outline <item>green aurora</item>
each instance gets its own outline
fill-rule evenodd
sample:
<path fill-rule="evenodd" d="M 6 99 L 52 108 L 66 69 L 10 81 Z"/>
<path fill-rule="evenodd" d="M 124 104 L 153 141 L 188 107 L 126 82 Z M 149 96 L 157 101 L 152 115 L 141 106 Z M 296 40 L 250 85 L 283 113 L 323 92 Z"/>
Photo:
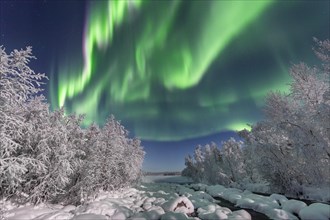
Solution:
<path fill-rule="evenodd" d="M 109 114 L 113 114 L 137 136 L 145 140 L 157 140 L 161 141 L 180 140 L 212 134 L 228 130 L 240 130 L 260 119 L 260 108 L 267 93 L 272 90 L 287 91 L 289 80 L 288 72 L 289 62 L 306 58 L 297 54 L 311 53 L 312 39 L 308 34 L 319 37 L 317 31 L 327 23 L 327 14 L 312 19 L 313 27 L 308 30 L 306 37 L 297 40 L 297 36 L 304 28 L 297 21 L 311 19 L 308 15 L 297 16 L 287 23 L 288 14 L 308 7 L 301 7 L 299 2 L 280 3 L 273 1 L 174 1 L 114 0 L 110 1 L 94 1 L 90 2 L 82 44 L 81 58 L 60 63 L 56 80 L 51 80 L 50 98 L 53 107 L 65 106 L 67 112 L 86 114 L 85 126 L 94 121 L 102 125 Z M 308 46 L 297 51 L 302 41 L 307 39 Z"/>

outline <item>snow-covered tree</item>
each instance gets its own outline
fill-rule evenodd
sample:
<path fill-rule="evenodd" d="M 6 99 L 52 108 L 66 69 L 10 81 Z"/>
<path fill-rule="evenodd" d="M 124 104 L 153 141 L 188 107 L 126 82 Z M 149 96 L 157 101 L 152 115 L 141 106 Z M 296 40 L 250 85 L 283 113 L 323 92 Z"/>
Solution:
<path fill-rule="evenodd" d="M 21 183 L 24 182 L 23 176 L 28 170 L 29 166 L 35 167 L 39 167 L 42 165 L 37 160 L 24 153 L 27 149 L 29 144 L 26 137 L 30 124 L 26 118 L 26 114 L 25 103 L 30 101 L 33 102 L 32 97 L 42 90 L 40 87 L 44 79 L 46 78 L 44 74 L 36 73 L 28 67 L 28 63 L 33 59 L 31 47 L 28 47 L 24 50 L 15 50 L 9 54 L 6 53 L 4 48 L 1 45 L 0 50 L 0 188 L 0 193 L 6 196 L 14 194 L 18 188 L 22 188 Z M 41 103 L 38 99 L 36 102 Z"/>
<path fill-rule="evenodd" d="M 241 141 L 237 141 L 233 138 L 230 138 L 229 140 L 222 143 L 221 153 L 222 159 L 222 168 L 225 172 L 233 182 L 239 182 L 243 180 L 245 176 L 245 166 L 243 156 L 242 148 L 243 142 Z"/>
<path fill-rule="evenodd" d="M 48 104 L 46 104 L 44 99 L 41 95 L 40 97 L 32 98 L 23 104 L 19 112 L 24 121 L 24 125 L 21 129 L 21 135 L 15 138 L 16 143 L 18 143 L 19 147 L 3 156 L 4 163 L 1 164 L 1 172 L 4 176 L 2 184 L 3 189 L 6 196 L 15 195 L 20 197 L 26 201 L 37 203 L 44 201 L 54 201 L 58 196 L 66 193 L 65 188 L 70 182 L 71 177 L 81 163 L 80 155 L 84 153 L 79 148 L 83 141 L 83 133 L 80 127 L 82 117 L 70 116 L 65 116 L 63 109 L 52 112 L 49 111 Z M 17 176 L 16 170 L 20 171 Z"/>
<path fill-rule="evenodd" d="M 2 47 L 0 47 L 0 187 L 1 196 L 8 197 L 14 196 L 25 201 L 37 203 L 47 201 L 51 202 L 58 201 L 67 202 L 74 197 L 76 202 L 80 199 L 91 195 L 101 189 L 105 190 L 118 188 L 134 184 L 140 177 L 144 153 L 138 139 L 128 139 L 128 133 L 121 124 L 112 117 L 109 118 L 105 126 L 100 130 L 96 124 L 91 125 L 86 131 L 80 127 L 84 116 L 66 115 L 63 108 L 51 112 L 45 98 L 39 94 L 42 80 L 46 78 L 44 74 L 37 74 L 27 66 L 31 58 L 35 58 L 31 54 L 31 46 L 24 50 L 15 50 L 8 55 Z"/>
<path fill-rule="evenodd" d="M 85 136 L 86 140 L 84 150 L 86 154 L 83 165 L 76 175 L 74 184 L 70 190 L 70 194 L 75 195 L 77 200 L 84 200 L 91 197 L 100 190 L 111 190 L 116 189 L 134 184 L 140 179 L 142 163 L 144 157 L 144 153 L 138 139 L 132 139 L 128 138 L 128 132 L 112 115 L 107 121 L 103 128 L 101 129 L 95 124 L 91 125 L 88 129 Z"/>
<path fill-rule="evenodd" d="M 37 174 L 35 176 L 35 181 L 39 184 L 35 184 L 29 194 L 32 200 L 38 202 L 38 199 L 43 198 L 43 200 L 50 201 L 55 200 L 62 196 L 63 197 L 66 193 L 66 186 L 71 183 L 71 180 L 83 162 L 83 157 L 85 152 L 80 149 L 84 142 L 84 131 L 80 128 L 83 116 L 70 115 L 66 116 L 63 109 L 61 109 L 50 113 L 47 124 L 43 131 L 45 134 L 43 139 L 41 139 L 44 144 L 39 147 L 37 157 L 41 161 L 45 164 L 46 172 Z"/>
<path fill-rule="evenodd" d="M 290 94 L 284 94 L 277 92 L 273 92 L 268 95 L 264 109 L 265 113 L 266 119 L 253 126 L 250 134 L 246 135 L 246 143 L 248 148 L 260 156 L 254 161 L 260 173 L 266 179 L 275 187 L 282 192 L 294 193 L 299 190 L 299 186 L 312 184 L 320 186 L 330 183 L 329 167 L 330 163 L 330 122 L 329 81 L 330 77 L 329 68 L 329 64 L 330 41 L 316 41 L 318 48 L 315 50 L 322 63 L 321 68 L 314 67 L 312 68 L 303 63 L 292 66 L 290 73 L 292 80 Z"/>
<path fill-rule="evenodd" d="M 228 177 L 227 176 L 223 170 L 223 159 L 219 149 L 217 145 L 213 142 L 210 144 L 208 144 L 204 146 L 204 160 L 203 164 L 204 170 L 203 177 L 202 181 L 209 184 L 214 184 L 222 182 L 226 182 L 227 178 L 223 179 L 224 176 Z"/>
<path fill-rule="evenodd" d="M 204 169 L 205 171 L 204 164 L 205 159 L 204 157 L 204 153 L 203 149 L 201 145 L 198 145 L 195 150 L 194 153 L 195 167 L 197 168 L 196 171 L 197 171 L 194 177 L 192 178 L 195 180 L 202 181 L 204 177 Z"/>
<path fill-rule="evenodd" d="M 229 149 L 233 146 L 225 142 L 226 150 L 220 148 L 213 142 L 204 146 L 197 146 L 194 152 L 194 159 L 189 155 L 186 159 L 186 166 L 182 173 L 183 175 L 191 177 L 194 181 L 201 182 L 208 184 L 215 184 L 230 185 L 233 181 L 234 178 L 231 172 L 235 172 L 235 177 L 237 176 L 236 172 L 242 168 L 240 167 L 230 167 L 228 164 L 234 165 L 235 161 L 231 162 L 230 159 L 225 157 L 233 155 L 227 153 L 233 150 Z"/>
<path fill-rule="evenodd" d="M 184 176 L 191 177 L 196 176 L 197 172 L 197 169 L 195 165 L 192 157 L 190 156 L 192 155 L 189 155 L 185 157 L 185 166 L 186 166 L 182 172 L 182 176 Z"/>

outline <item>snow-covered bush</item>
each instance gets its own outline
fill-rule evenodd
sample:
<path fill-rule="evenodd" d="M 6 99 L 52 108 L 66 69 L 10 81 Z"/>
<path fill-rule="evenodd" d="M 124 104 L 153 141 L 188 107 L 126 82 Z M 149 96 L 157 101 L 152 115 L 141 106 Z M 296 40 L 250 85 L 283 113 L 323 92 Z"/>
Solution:
<path fill-rule="evenodd" d="M 47 116 L 48 121 L 44 129 L 35 131 L 35 133 L 41 133 L 45 134 L 40 139 L 38 146 L 37 144 L 35 150 L 37 159 L 43 163 L 46 168 L 44 172 L 31 172 L 34 177 L 31 185 L 31 189 L 28 193 L 33 201 L 38 202 L 42 197 L 42 200 L 51 201 L 59 198 L 58 197 L 66 194 L 66 187 L 71 181 L 75 173 L 82 164 L 83 162 L 84 151 L 80 150 L 80 146 L 84 144 L 84 132 L 80 127 L 83 117 L 73 115 L 65 116 L 63 108 L 50 113 L 48 117 Z"/>
<path fill-rule="evenodd" d="M 186 168 L 182 171 L 182 175 L 190 177 L 195 181 L 210 184 L 216 184 L 229 185 L 235 182 L 239 181 L 245 177 L 245 171 L 244 167 L 243 154 L 241 149 L 242 141 L 237 141 L 232 138 L 227 141 L 222 143 L 221 149 L 214 143 L 208 144 L 203 147 L 199 146 L 195 149 L 194 156 L 194 161 L 191 156 L 186 157 Z"/>
<path fill-rule="evenodd" d="M 86 140 L 85 145 L 83 150 L 86 152 L 83 165 L 76 174 L 72 188 L 69 190 L 74 199 L 84 200 L 93 196 L 100 190 L 111 190 L 120 188 L 134 184 L 140 179 L 141 173 L 141 168 L 144 156 L 144 152 L 141 147 L 139 139 L 132 139 L 128 138 L 128 133 L 122 125 L 112 116 L 107 121 L 107 122 L 101 130 L 97 125 L 92 124 L 88 129 L 85 136 Z"/>
<path fill-rule="evenodd" d="M 233 138 L 230 138 L 229 140 L 222 143 L 221 153 L 223 162 L 222 168 L 232 181 L 237 183 L 242 181 L 245 177 L 246 176 L 245 165 L 243 157 L 243 150 L 242 152 L 243 142 L 241 141 L 237 141 Z"/>
<path fill-rule="evenodd" d="M 43 89 L 40 88 L 42 80 L 46 78 L 44 74 L 37 74 L 27 66 L 31 59 L 33 59 L 31 46 L 23 50 L 15 50 L 9 54 L 6 53 L 4 48 L 0 46 L 0 194 L 6 196 L 22 193 L 22 183 L 26 181 L 23 176 L 31 168 L 37 167 L 42 169 L 42 164 L 35 158 L 28 153 L 30 147 L 29 142 L 26 138 L 31 124 L 28 120 L 27 115 L 26 102 L 34 102 L 37 104 L 34 109 L 36 109 L 41 106 L 41 98 L 34 100 L 31 98 Z"/>
<path fill-rule="evenodd" d="M 197 172 L 197 168 L 195 166 L 193 158 L 192 159 L 191 155 L 189 155 L 185 157 L 185 166 L 186 166 L 182 172 L 182 176 L 192 177 L 196 176 Z"/>
<path fill-rule="evenodd" d="M 330 184 L 330 178 L 329 172 L 330 158 L 330 93 L 329 86 L 330 40 L 321 42 L 317 41 L 319 48 L 315 50 L 322 63 L 322 68 L 310 67 L 303 63 L 295 65 L 291 68 L 290 74 L 292 78 L 291 91 L 288 95 L 277 92 L 273 92 L 268 95 L 265 106 L 265 113 L 266 119 L 255 124 L 252 128 L 251 132 L 247 132 L 244 136 L 247 148 L 259 156 L 254 158 L 254 163 L 261 175 L 273 185 L 277 190 L 288 193 L 301 193 L 301 185 L 316 185 L 320 186 Z"/>
<path fill-rule="evenodd" d="M 70 116 L 64 116 L 64 111 L 60 110 L 49 113 L 48 106 L 44 101 L 44 97 L 36 97 L 29 100 L 23 104 L 20 114 L 24 121 L 24 126 L 19 137 L 15 138 L 16 143 L 20 146 L 11 152 L 7 151 L 7 154 L 1 158 L 6 162 L 1 164 L 1 172 L 4 176 L 1 186 L 3 187 L 5 196 L 15 195 L 18 198 L 23 196 L 25 201 L 30 201 L 36 203 L 44 201 L 51 201 L 55 199 L 60 195 L 65 193 L 64 189 L 70 181 L 71 177 L 81 163 L 80 155 L 84 153 L 79 148 L 83 141 L 83 133 L 80 127 L 82 117 Z M 18 171 L 22 171 L 17 175 L 18 181 L 10 177 Z"/>
<path fill-rule="evenodd" d="M 15 50 L 8 55 L 2 47 L 0 47 L 0 187 L 1 198 L 14 198 L 27 202 L 37 203 L 46 201 L 50 202 L 61 201 L 66 202 L 72 199 L 76 201 L 92 194 L 100 189 L 108 190 L 134 184 L 140 177 L 144 152 L 141 147 L 139 139 L 131 139 L 127 137 L 128 133 L 124 127 L 111 116 L 105 125 L 101 130 L 94 124 L 87 130 L 81 128 L 83 116 L 66 115 L 63 108 L 51 112 L 45 98 L 38 93 L 42 91 L 40 87 L 46 77 L 44 74 L 37 74 L 27 66 L 32 57 L 30 46 L 25 50 Z"/>

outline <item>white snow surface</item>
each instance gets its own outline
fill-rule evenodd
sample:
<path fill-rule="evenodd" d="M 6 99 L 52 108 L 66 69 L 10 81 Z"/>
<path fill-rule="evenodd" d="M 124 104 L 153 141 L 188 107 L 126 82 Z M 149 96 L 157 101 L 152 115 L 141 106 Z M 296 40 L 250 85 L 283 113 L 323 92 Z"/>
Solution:
<path fill-rule="evenodd" d="M 3 210 L 0 213 L 0 218 L 11 220 L 29 219 L 38 220 L 60 220 L 69 219 L 80 220 L 95 219 L 99 220 L 112 219 L 118 220 L 125 219 L 144 220 L 161 219 L 166 220 L 171 219 L 175 220 L 180 219 L 230 219 L 234 220 L 243 219 L 247 220 L 252 219 L 250 214 L 245 209 L 252 209 L 258 212 L 263 213 L 272 219 L 299 219 L 294 215 L 298 215 L 302 220 L 313 219 L 330 219 L 330 206 L 322 203 L 315 203 L 308 206 L 303 202 L 295 200 L 289 200 L 284 196 L 277 194 L 273 194 L 270 196 L 263 196 L 252 193 L 246 190 L 244 191 L 233 188 L 227 188 L 221 185 L 209 186 L 202 184 L 181 185 L 170 183 L 143 183 L 139 186 L 134 188 L 127 188 L 115 191 L 107 192 L 99 192 L 95 197 L 95 199 L 77 207 L 72 205 L 65 206 L 57 204 L 40 204 L 35 206 L 30 204 L 20 205 L 14 204 L 9 201 L 1 200 L 0 204 Z M 217 201 L 212 196 L 220 197 L 233 203 L 242 210 L 233 211 L 225 207 L 221 207 Z"/>
<path fill-rule="evenodd" d="M 300 210 L 299 215 L 299 217 L 303 220 L 317 219 L 318 220 L 329 220 L 330 218 L 330 206 L 325 204 L 319 203 L 314 203 L 309 206 L 304 208 Z"/>
<path fill-rule="evenodd" d="M 291 213 L 297 214 L 298 215 L 300 211 L 301 210 L 307 206 L 304 202 L 292 199 L 287 201 L 283 204 L 282 209 L 287 211 Z"/>
<path fill-rule="evenodd" d="M 299 219 L 294 215 L 299 215 L 300 218 L 305 219 L 330 219 L 330 205 L 319 203 L 319 205 L 311 204 L 313 205 L 308 206 L 303 202 L 296 200 L 288 200 L 285 196 L 277 194 L 273 194 L 270 196 L 264 196 L 253 193 L 247 190 L 243 191 L 238 189 L 232 188 L 227 188 L 221 185 L 214 185 L 206 187 L 206 192 L 213 196 L 222 198 L 231 202 L 235 204 L 240 208 L 251 209 L 258 212 L 262 213 L 266 215 L 272 219 Z"/>

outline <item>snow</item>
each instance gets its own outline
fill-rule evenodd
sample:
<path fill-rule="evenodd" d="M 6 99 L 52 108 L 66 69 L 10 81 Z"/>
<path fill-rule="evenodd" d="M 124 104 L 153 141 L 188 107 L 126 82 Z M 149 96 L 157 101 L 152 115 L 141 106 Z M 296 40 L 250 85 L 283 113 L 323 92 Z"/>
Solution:
<path fill-rule="evenodd" d="M 299 217 L 303 220 L 315 219 L 322 220 L 329 220 L 330 218 L 330 206 L 325 204 L 319 203 L 314 203 L 300 210 L 299 215 Z"/>
<path fill-rule="evenodd" d="M 270 191 L 269 183 L 246 183 L 248 184 L 244 184 L 243 188 L 252 192 L 265 193 L 269 193 Z"/>
<path fill-rule="evenodd" d="M 308 219 L 330 219 L 330 205 L 319 203 L 315 203 L 308 206 L 303 202 L 296 200 L 288 200 L 285 196 L 277 194 L 273 194 L 269 196 L 258 195 L 247 190 L 243 191 L 239 189 L 231 188 L 227 188 L 221 185 L 208 186 L 203 184 L 180 185 L 171 183 L 148 183 L 143 183 L 135 188 L 126 188 L 114 191 L 101 191 L 90 201 L 78 206 L 70 205 L 65 206 L 57 204 L 42 204 L 35 206 L 29 204 L 23 205 L 19 205 L 3 200 L 1 202 L 5 210 L 3 217 L 9 220 L 25 219 L 42 220 L 57 220 L 72 219 L 76 220 L 93 219 L 117 219 L 115 220 L 128 219 L 136 220 L 169 219 L 230 219 L 234 220 L 243 219 L 247 220 L 252 219 L 251 215 L 244 209 L 252 209 L 268 216 L 269 218 L 282 220 L 287 219 L 297 219 L 296 214 L 303 220 Z M 242 209 L 233 211 L 227 207 L 223 207 L 212 196 L 224 199 L 233 203 Z"/>
<path fill-rule="evenodd" d="M 243 210 L 239 210 L 235 211 L 228 215 L 228 219 L 237 220 L 251 220 L 252 218 L 251 216 L 247 211 Z"/>
<path fill-rule="evenodd" d="M 21 207 L 8 211 L 7 218 L 9 220 L 21 220 L 30 219 L 34 219 L 37 217 L 46 213 L 48 214 L 52 212 L 53 212 L 53 210 L 49 208 L 45 207 L 41 207 L 39 208 L 38 206 L 26 205 L 28 206 Z"/>
<path fill-rule="evenodd" d="M 171 211 L 176 212 L 180 212 L 188 214 L 190 214 L 194 212 L 194 207 L 191 201 L 186 197 L 179 197 L 174 199 L 173 199 L 164 203 L 162 206 L 163 209 L 168 212 Z"/>
<path fill-rule="evenodd" d="M 247 190 L 243 191 L 238 189 L 231 188 L 227 188 L 221 185 L 214 185 L 206 188 L 206 192 L 213 196 L 219 197 L 227 200 L 235 204 L 240 208 L 244 208 L 251 209 L 264 214 L 273 219 L 299 219 L 293 214 L 297 214 L 304 210 L 306 206 L 306 204 L 300 201 L 294 200 L 288 200 L 285 196 L 277 194 L 273 194 L 270 196 L 266 196 L 258 195 Z M 325 207 L 319 209 L 326 210 L 326 206 L 330 211 L 330 206 L 325 204 Z M 316 211 L 315 207 L 312 211 L 312 213 Z M 306 211 L 306 216 L 308 215 L 308 211 Z M 283 209 L 280 207 L 283 206 Z M 326 214 L 323 215 L 326 216 Z"/>
<path fill-rule="evenodd" d="M 169 212 L 165 213 L 167 214 L 162 215 L 161 220 L 186 220 L 195 219 L 193 218 L 188 217 L 185 213 L 181 213 Z"/>
<path fill-rule="evenodd" d="M 279 205 L 283 205 L 284 203 L 288 201 L 288 199 L 283 195 L 277 194 L 274 194 L 270 195 L 270 198 L 273 199 L 278 202 Z"/>
<path fill-rule="evenodd" d="M 284 210 L 280 209 L 271 209 L 266 213 L 265 214 L 272 219 L 285 220 L 298 220 L 298 218 L 292 214 Z"/>
<path fill-rule="evenodd" d="M 300 211 L 301 210 L 307 206 L 304 202 L 292 199 L 284 203 L 283 207 L 282 208 L 282 209 L 294 214 L 297 214 L 298 215 Z"/>
<path fill-rule="evenodd" d="M 198 211 L 198 216 L 202 219 L 227 219 L 229 214 L 232 212 L 230 209 L 223 207 L 220 206 L 216 204 L 212 204 L 201 208 L 198 208 L 197 213 Z"/>
<path fill-rule="evenodd" d="M 303 198 L 311 200 L 321 201 L 326 202 L 326 201 L 330 201 L 330 191 L 329 186 L 325 186 L 321 188 L 309 187 L 303 187 L 302 192 L 303 190 Z"/>
<path fill-rule="evenodd" d="M 76 216 L 75 216 L 71 219 L 74 220 L 92 220 L 90 219 L 97 220 L 105 220 L 109 219 L 107 217 L 103 215 L 93 214 L 84 214 Z"/>

